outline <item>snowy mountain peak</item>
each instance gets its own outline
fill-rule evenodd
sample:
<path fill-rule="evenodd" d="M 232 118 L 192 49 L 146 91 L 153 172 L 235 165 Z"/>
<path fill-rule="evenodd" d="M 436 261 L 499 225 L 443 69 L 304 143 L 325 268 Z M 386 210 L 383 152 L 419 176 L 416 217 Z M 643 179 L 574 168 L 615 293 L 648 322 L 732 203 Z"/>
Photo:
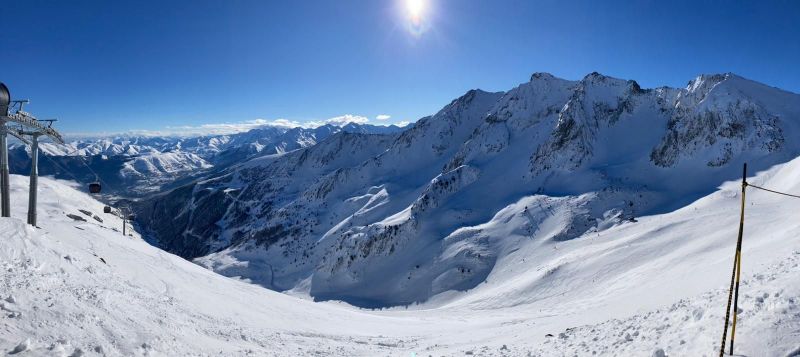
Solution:
<path fill-rule="evenodd" d="M 700 75 L 689 81 L 684 91 L 679 98 L 684 106 L 689 106 L 696 105 L 702 101 L 717 85 L 731 78 L 732 74 L 728 73 L 723 74 L 706 74 Z"/>
<path fill-rule="evenodd" d="M 448 106 L 444 107 L 441 111 L 445 111 L 449 108 L 463 108 L 469 105 L 475 101 L 487 101 L 496 100 L 497 95 L 504 92 L 490 92 L 479 89 L 470 89 L 463 95 L 453 100 Z"/>
<path fill-rule="evenodd" d="M 604 75 L 597 72 L 592 72 L 584 77 L 581 81 L 581 83 L 584 87 L 593 86 L 616 87 L 622 87 L 628 84 L 627 80 L 617 78 Z"/>
<path fill-rule="evenodd" d="M 555 76 L 547 72 L 536 72 L 531 75 L 530 80 L 530 81 L 539 80 L 547 80 L 558 79 Z"/>
<path fill-rule="evenodd" d="M 751 80 L 730 72 L 726 73 L 714 74 L 706 74 L 700 75 L 689 81 L 687 85 L 683 90 L 681 94 L 681 99 L 683 99 L 683 105 L 696 105 L 703 101 L 706 97 L 716 93 L 720 96 L 725 97 L 745 97 L 754 100 L 761 100 L 765 96 L 779 96 L 781 101 L 788 99 L 785 94 L 793 94 L 777 88 L 771 87 L 755 81 Z"/>
<path fill-rule="evenodd" d="M 733 162 L 735 157 L 742 155 L 746 157 L 757 156 L 761 153 L 773 153 L 787 149 L 787 153 L 797 153 L 798 145 L 785 139 L 800 130 L 800 96 L 747 79 L 731 73 L 698 76 L 676 94 L 668 123 L 668 133 L 653 151 L 652 158 L 657 165 L 665 167 L 675 165 L 680 161 L 690 159 L 701 160 L 710 167 L 716 167 Z"/>
<path fill-rule="evenodd" d="M 731 73 L 729 71 L 728 73 L 710 74 L 703 74 L 699 75 L 695 78 L 689 81 L 685 89 L 690 92 L 708 92 L 709 89 L 723 81 L 724 81 L 730 78 L 742 78 Z"/>
<path fill-rule="evenodd" d="M 478 89 L 472 89 L 467 92 L 447 105 L 438 112 L 434 116 L 421 119 L 417 122 L 417 125 L 424 125 L 431 120 L 443 120 L 452 122 L 452 125 L 459 125 L 464 122 L 471 122 L 475 119 L 483 120 L 487 115 L 489 110 L 505 92 L 489 92 Z"/>

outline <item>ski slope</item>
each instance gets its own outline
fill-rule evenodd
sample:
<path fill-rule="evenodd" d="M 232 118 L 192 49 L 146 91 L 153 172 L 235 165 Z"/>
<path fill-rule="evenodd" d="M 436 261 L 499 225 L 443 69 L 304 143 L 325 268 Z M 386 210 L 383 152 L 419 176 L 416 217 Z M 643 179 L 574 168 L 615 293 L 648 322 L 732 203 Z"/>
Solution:
<path fill-rule="evenodd" d="M 12 176 L 12 218 L 0 218 L 0 352 L 18 356 L 54 355 L 59 356 L 103 355 L 198 356 L 413 355 L 547 356 L 576 355 L 708 356 L 717 355 L 738 222 L 739 182 L 726 182 L 715 192 L 671 213 L 637 218 L 639 222 L 624 222 L 609 216 L 602 229 L 562 242 L 547 233 L 562 231 L 564 212 L 554 212 L 536 227 L 531 227 L 531 210 L 553 200 L 564 200 L 558 210 L 580 209 L 581 197 L 528 196 L 498 212 L 488 223 L 460 229 L 447 239 L 460 239 L 456 245 L 467 245 L 484 236 L 495 249 L 503 250 L 485 282 L 466 292 L 443 292 L 424 304 L 380 310 L 365 310 L 334 302 L 314 303 L 299 288 L 286 295 L 217 274 L 147 244 L 137 235 L 122 237 L 118 218 L 101 213 L 103 205 L 61 181 L 40 178 L 39 230 L 24 224 L 27 194 L 27 177 Z M 800 353 L 800 239 L 799 200 L 752 190 L 748 191 L 739 322 L 736 341 L 736 354 L 748 356 L 793 356 Z M 800 193 L 800 158 L 750 177 L 751 183 L 782 191 Z M 79 213 L 79 207 L 100 216 L 102 223 Z M 66 217 L 66 213 L 87 217 L 85 223 Z M 529 229 L 537 229 L 536 239 L 530 239 Z"/>

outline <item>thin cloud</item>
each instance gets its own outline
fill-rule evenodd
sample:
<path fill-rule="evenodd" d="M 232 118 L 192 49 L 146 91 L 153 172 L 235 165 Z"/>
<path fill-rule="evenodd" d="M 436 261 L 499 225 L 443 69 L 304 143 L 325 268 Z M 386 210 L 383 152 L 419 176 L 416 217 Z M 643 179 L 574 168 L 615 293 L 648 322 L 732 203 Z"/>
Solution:
<path fill-rule="evenodd" d="M 64 134 L 71 139 L 85 138 L 118 137 L 187 137 L 236 134 L 263 127 L 276 127 L 289 129 L 298 127 L 307 128 L 315 128 L 326 125 L 344 126 L 351 123 L 360 124 L 367 124 L 370 120 L 365 116 L 346 114 L 324 120 L 311 120 L 303 122 L 281 118 L 272 120 L 258 119 L 236 122 L 203 124 L 199 125 L 168 126 L 160 130 L 133 130 L 121 132 L 106 132 L 84 133 L 77 132 Z"/>
<path fill-rule="evenodd" d="M 304 126 L 304 124 L 299 122 L 286 119 L 277 119 L 273 120 L 261 119 L 256 119 L 239 122 L 217 123 L 202 124 L 195 126 L 190 125 L 182 126 L 168 126 L 163 129 L 157 130 L 134 130 L 119 132 L 107 132 L 85 133 L 76 132 L 64 134 L 66 137 L 75 138 L 110 137 L 118 136 L 123 137 L 129 136 L 134 137 L 187 137 L 213 135 L 223 135 L 234 134 L 248 131 L 254 129 L 268 126 L 286 128 L 292 128 Z"/>
<path fill-rule="evenodd" d="M 346 114 L 338 117 L 331 118 L 325 121 L 328 124 L 336 125 L 338 126 L 342 126 L 346 125 L 350 123 L 361 124 L 365 124 L 369 122 L 369 120 L 367 117 L 349 114 Z"/>
<path fill-rule="evenodd" d="M 391 116 L 386 114 L 380 114 L 376 116 L 376 120 L 387 120 L 391 118 Z"/>
<path fill-rule="evenodd" d="M 197 126 L 180 126 L 172 127 L 168 126 L 165 130 L 156 132 L 162 132 L 173 133 L 177 135 L 193 136 L 202 135 L 222 135 L 239 133 L 262 127 L 269 126 L 287 128 L 292 128 L 302 126 L 302 123 L 285 119 L 265 120 L 267 119 L 256 119 L 246 121 L 230 123 L 218 123 L 204 124 Z"/>

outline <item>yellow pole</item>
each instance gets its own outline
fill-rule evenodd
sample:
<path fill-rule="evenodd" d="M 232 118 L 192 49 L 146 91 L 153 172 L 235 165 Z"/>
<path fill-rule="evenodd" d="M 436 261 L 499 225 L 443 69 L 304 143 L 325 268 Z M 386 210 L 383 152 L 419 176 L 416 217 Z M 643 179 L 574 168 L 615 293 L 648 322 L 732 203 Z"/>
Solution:
<path fill-rule="evenodd" d="M 733 345 L 737 315 L 738 303 L 738 293 L 741 264 L 741 251 L 743 234 L 744 220 L 745 196 L 745 190 L 747 186 L 746 178 L 747 174 L 747 166 L 745 162 L 743 169 L 743 174 L 742 179 L 740 215 L 739 231 L 738 235 L 733 268 L 726 311 L 725 322 L 719 356 L 722 357 L 724 353 L 725 344 L 727 336 L 728 321 L 730 316 L 731 302 L 735 291 L 734 314 L 731 341 L 730 354 L 733 354 Z"/>
<path fill-rule="evenodd" d="M 736 280 L 734 296 L 733 319 L 732 325 L 730 347 L 730 354 L 733 355 L 734 341 L 737 321 L 738 311 L 738 294 L 739 284 L 741 272 L 741 251 L 739 251 L 738 254 L 736 274 Z"/>

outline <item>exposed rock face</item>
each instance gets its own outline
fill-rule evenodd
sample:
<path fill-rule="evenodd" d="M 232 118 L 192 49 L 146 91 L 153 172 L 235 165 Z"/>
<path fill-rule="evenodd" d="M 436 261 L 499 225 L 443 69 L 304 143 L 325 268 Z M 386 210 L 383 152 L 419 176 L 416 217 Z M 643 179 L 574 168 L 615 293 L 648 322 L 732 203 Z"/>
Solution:
<path fill-rule="evenodd" d="M 726 164 L 734 157 L 746 151 L 775 152 L 781 149 L 785 141 L 781 127 L 779 116 L 770 112 L 756 97 L 737 95 L 737 82 L 747 81 L 730 73 L 725 75 L 701 76 L 690 82 L 685 91 L 681 92 L 674 102 L 674 109 L 668 123 L 668 131 L 661 143 L 653 151 L 651 157 L 655 164 L 664 167 L 674 166 L 682 157 L 692 157 L 700 153 L 707 158 L 707 166 L 720 166 Z"/>

